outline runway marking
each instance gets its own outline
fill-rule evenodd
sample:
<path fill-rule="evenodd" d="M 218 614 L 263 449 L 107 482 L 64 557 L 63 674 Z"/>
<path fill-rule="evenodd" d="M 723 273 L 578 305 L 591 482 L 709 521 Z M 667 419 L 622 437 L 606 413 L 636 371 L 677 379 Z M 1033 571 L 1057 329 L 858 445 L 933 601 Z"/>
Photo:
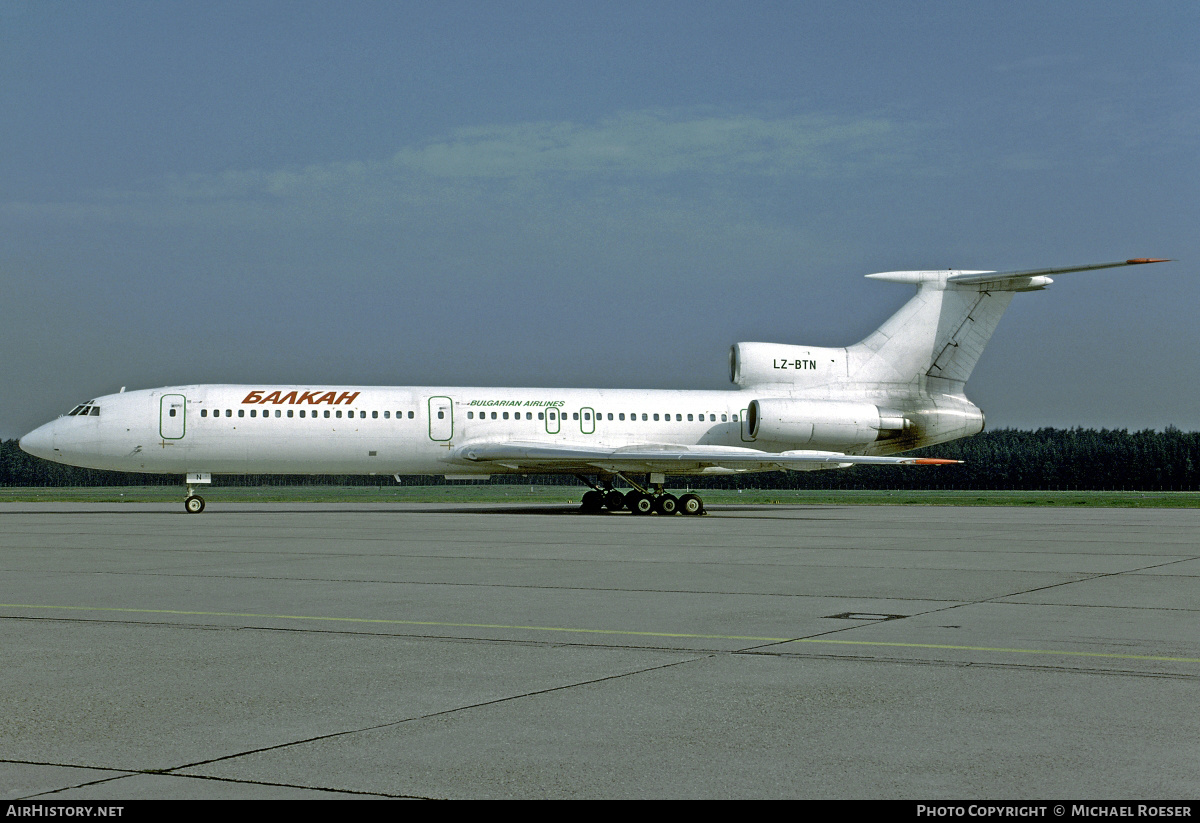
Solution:
<path fill-rule="evenodd" d="M 39 604 L 0 604 L 0 608 L 33 609 L 213 617 L 228 617 L 408 626 L 427 626 L 449 628 L 470 628 L 609 635 L 714 640 L 735 640 L 782 644 L 789 643 L 944 650 L 1082 657 L 1091 658 L 1190 663 L 1200 663 L 1200 658 L 1175 657 L 1063 650 L 1028 649 L 942 644 L 849 640 L 825 638 L 789 638 L 585 628 L 405 620 L 392 619 L 251 613 L 71 606 L 59 606 Z"/>

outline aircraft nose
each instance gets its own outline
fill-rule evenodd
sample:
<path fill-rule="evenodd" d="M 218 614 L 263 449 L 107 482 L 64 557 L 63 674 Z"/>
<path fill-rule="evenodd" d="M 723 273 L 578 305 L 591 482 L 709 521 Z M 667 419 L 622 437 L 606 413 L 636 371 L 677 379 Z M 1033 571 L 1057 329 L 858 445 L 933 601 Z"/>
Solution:
<path fill-rule="evenodd" d="M 21 437 L 18 443 L 19 447 L 27 453 L 44 459 L 53 460 L 55 440 L 53 423 L 48 423 Z"/>

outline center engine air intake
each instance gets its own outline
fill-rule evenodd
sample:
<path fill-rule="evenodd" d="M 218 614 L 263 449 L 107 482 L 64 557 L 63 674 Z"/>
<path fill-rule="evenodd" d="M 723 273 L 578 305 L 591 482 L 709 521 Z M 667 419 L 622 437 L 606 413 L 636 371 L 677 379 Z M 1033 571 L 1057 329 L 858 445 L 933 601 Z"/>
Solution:
<path fill-rule="evenodd" d="M 842 450 L 898 436 L 909 423 L 899 412 L 884 410 L 868 402 L 774 398 L 750 401 L 747 413 L 747 428 L 750 439 L 780 442 L 796 446 L 809 446 Z"/>

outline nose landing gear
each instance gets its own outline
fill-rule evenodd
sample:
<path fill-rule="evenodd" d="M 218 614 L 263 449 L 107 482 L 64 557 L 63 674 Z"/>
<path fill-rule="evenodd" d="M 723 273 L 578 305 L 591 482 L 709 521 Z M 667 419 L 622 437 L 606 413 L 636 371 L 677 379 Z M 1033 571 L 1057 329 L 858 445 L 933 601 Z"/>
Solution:
<path fill-rule="evenodd" d="M 187 495 L 184 502 L 185 511 L 190 514 L 197 514 L 203 512 L 205 507 L 205 502 L 203 498 L 195 493 L 195 486 L 203 484 L 211 484 L 211 473 L 204 473 L 193 472 L 186 475 Z"/>

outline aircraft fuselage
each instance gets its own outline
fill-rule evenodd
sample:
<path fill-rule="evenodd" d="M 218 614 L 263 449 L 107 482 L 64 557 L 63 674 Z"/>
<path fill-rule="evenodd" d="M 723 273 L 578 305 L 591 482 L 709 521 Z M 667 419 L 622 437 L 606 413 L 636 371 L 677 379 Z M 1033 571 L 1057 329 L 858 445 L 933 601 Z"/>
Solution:
<path fill-rule="evenodd" d="M 695 446 L 749 447 L 774 452 L 801 447 L 869 454 L 895 450 L 874 448 L 875 429 L 851 443 L 843 433 L 824 440 L 819 432 L 797 443 L 750 435 L 748 408 L 763 392 L 729 391 L 430 387 L 189 385 L 119 393 L 100 397 L 24 436 L 22 449 L 50 460 L 89 468 L 151 473 L 404 474 L 491 474 L 520 472 L 500 464 L 476 466 L 455 456 L 459 448 L 474 442 L 516 442 L 615 448 L 631 442 Z"/>

